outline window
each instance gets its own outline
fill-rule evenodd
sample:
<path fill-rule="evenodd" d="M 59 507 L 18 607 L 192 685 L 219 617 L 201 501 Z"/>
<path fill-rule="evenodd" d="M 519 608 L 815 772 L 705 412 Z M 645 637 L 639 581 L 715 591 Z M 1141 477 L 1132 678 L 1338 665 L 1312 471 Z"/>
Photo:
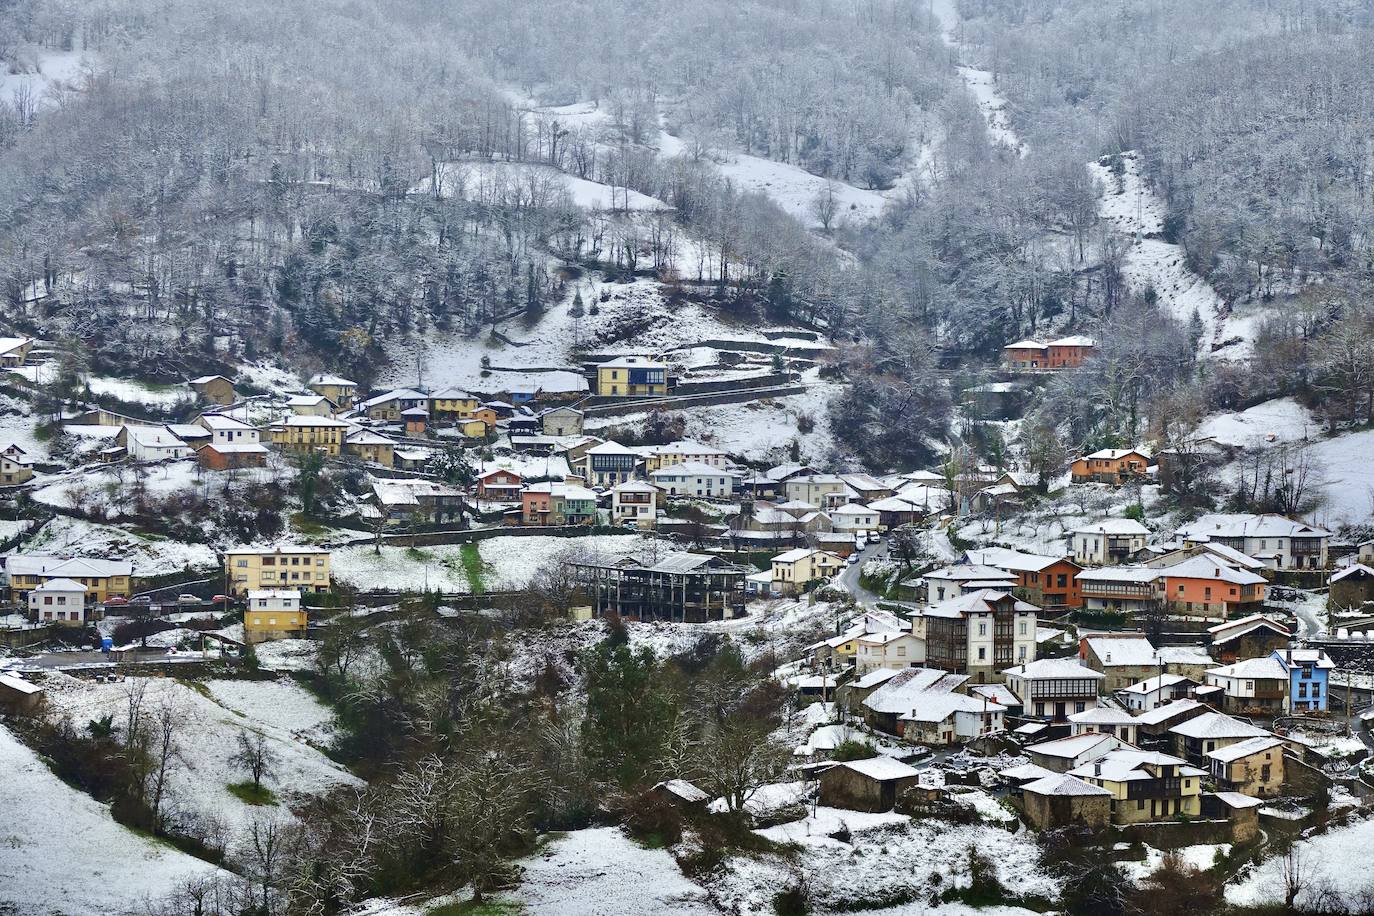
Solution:
<path fill-rule="evenodd" d="M 987 630 L 987 626 L 985 622 L 980 622 L 978 629 L 978 636 L 986 636 Z"/>
<path fill-rule="evenodd" d="M 978 658 L 980 661 L 986 659 L 986 647 L 979 647 L 978 652 Z"/>
<path fill-rule="evenodd" d="M 1019 624 L 1019 631 L 1020 635 L 1027 635 L 1027 622 L 1023 619 Z"/>
<path fill-rule="evenodd" d="M 1084 701 L 1080 701 L 1075 703 L 1075 712 L 1080 713 L 1085 711 L 1086 705 Z"/>

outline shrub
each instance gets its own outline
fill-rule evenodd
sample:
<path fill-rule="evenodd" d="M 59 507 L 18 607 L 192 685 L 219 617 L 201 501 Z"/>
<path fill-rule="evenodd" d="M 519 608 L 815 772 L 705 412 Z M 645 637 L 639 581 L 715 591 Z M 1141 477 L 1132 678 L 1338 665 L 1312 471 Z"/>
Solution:
<path fill-rule="evenodd" d="M 873 744 L 865 740 L 847 739 L 835 747 L 831 760 L 842 762 L 869 759 L 877 756 L 877 751 Z"/>

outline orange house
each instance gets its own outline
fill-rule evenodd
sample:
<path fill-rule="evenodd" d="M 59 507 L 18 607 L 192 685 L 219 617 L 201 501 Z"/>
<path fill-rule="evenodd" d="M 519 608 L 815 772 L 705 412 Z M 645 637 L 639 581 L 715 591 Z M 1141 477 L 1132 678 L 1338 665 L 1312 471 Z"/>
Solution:
<path fill-rule="evenodd" d="M 1267 579 L 1256 573 L 1223 565 L 1205 554 L 1159 570 L 1156 586 L 1173 612 L 1192 616 L 1215 617 L 1225 620 L 1235 616 L 1243 616 L 1260 612 L 1267 594 Z"/>
<path fill-rule="evenodd" d="M 1083 567 L 1067 558 L 1062 558 L 1037 571 L 1017 571 L 1018 585 L 1025 590 L 1025 595 L 1038 595 L 1040 605 L 1047 610 L 1058 608 L 1082 608 L 1083 600 L 1076 577 Z"/>
<path fill-rule="evenodd" d="M 1082 365 L 1095 349 L 1096 345 L 1095 339 L 1089 336 L 1077 335 L 1050 341 L 1047 347 L 1048 368 L 1056 369 L 1067 368 L 1076 368 Z"/>
<path fill-rule="evenodd" d="M 1019 369 L 1039 369 L 1048 367 L 1049 351 L 1048 345 L 1034 340 L 1023 340 L 1004 347 L 1003 352 L 1004 363 L 1008 368 Z"/>
<path fill-rule="evenodd" d="M 1104 449 L 1076 459 L 1071 466 L 1071 478 L 1074 483 L 1098 482 L 1119 485 L 1130 479 L 1143 476 L 1149 465 L 1149 456 L 1139 450 L 1131 449 Z"/>

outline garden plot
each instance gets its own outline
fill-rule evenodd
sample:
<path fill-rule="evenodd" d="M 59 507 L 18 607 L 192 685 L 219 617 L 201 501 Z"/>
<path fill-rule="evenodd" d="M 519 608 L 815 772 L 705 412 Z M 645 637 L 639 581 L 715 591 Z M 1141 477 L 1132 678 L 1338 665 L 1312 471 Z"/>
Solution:
<path fill-rule="evenodd" d="M 1374 819 L 1365 819 L 1297 842 L 1294 847 L 1296 859 L 1305 884 L 1295 901 L 1298 908 L 1311 907 L 1327 893 L 1346 899 L 1374 895 L 1374 879 L 1367 870 L 1368 850 L 1374 842 Z M 1268 859 L 1231 882 L 1226 889 L 1226 902 L 1239 906 L 1262 906 L 1283 904 L 1285 897 L 1285 863 L 1283 857 L 1276 856 Z"/>
<path fill-rule="evenodd" d="M 60 781 L 33 751 L 19 742 L 6 728 L 0 727 L 0 804 L 0 911 L 15 916 L 47 916 L 54 913 L 142 914 L 149 911 L 145 903 L 173 893 L 186 881 L 219 873 L 218 869 L 162 843 L 140 835 L 113 821 L 106 806 Z"/>
<path fill-rule="evenodd" d="M 275 810 L 246 804 L 226 788 L 247 778 L 244 769 L 231 763 L 240 733 L 262 733 L 275 757 L 275 764 L 263 783 L 286 805 L 343 786 L 362 786 L 362 782 L 316 749 L 297 739 L 292 725 L 307 733 L 321 727 L 321 713 L 296 696 L 285 709 L 262 714 L 266 718 L 255 718 L 250 710 L 261 712 L 270 688 L 224 688 L 241 710 L 219 702 L 207 686 L 193 685 L 168 678 L 130 678 L 119 684 L 101 684 L 61 675 L 49 675 L 44 682 L 51 705 L 81 728 L 87 722 L 110 714 L 118 724 L 124 714 L 129 689 L 144 685 L 143 709 L 152 716 L 165 706 L 172 708 L 179 720 L 178 758 L 171 775 L 171 803 L 206 817 L 218 818 L 237 834 L 258 815 Z M 278 689 L 274 695 L 280 700 L 288 694 Z"/>

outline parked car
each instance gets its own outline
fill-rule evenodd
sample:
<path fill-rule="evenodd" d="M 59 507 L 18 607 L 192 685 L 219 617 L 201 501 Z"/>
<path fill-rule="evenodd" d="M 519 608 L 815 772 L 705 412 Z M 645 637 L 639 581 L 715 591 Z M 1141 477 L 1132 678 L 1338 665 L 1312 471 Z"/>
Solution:
<path fill-rule="evenodd" d="M 190 594 L 182 594 L 177 597 L 177 604 L 197 604 L 201 603 L 201 600 L 198 596 Z"/>
<path fill-rule="evenodd" d="M 868 543 L 878 543 L 881 541 L 882 537 L 881 533 L 875 530 L 870 532 L 868 536 Z"/>
<path fill-rule="evenodd" d="M 856 554 L 850 554 L 846 559 L 846 565 L 853 565 L 857 563 L 860 557 Z"/>
<path fill-rule="evenodd" d="M 106 599 L 104 603 L 107 607 L 117 607 L 126 606 L 130 603 L 128 598 L 118 596 L 117 596 Z"/>
<path fill-rule="evenodd" d="M 230 600 L 228 596 L 221 594 L 217 594 L 212 597 L 211 601 L 215 604 L 226 604 Z"/>
<path fill-rule="evenodd" d="M 151 597 L 146 595 L 140 595 L 142 596 L 137 596 L 130 600 L 129 604 L 144 606 L 152 605 Z"/>

